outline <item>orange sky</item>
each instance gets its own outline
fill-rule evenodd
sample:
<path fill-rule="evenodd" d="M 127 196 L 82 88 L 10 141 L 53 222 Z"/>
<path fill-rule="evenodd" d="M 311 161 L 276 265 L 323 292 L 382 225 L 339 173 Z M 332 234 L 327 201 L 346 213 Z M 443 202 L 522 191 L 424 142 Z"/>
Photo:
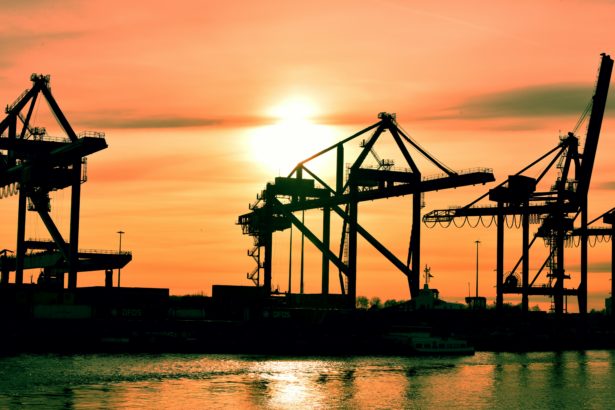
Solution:
<path fill-rule="evenodd" d="M 52 91 L 75 129 L 105 131 L 110 148 L 89 158 L 89 182 L 83 186 L 81 248 L 116 249 L 118 229 L 125 230 L 124 247 L 133 250 L 134 260 L 122 273 L 122 285 L 168 287 L 176 294 L 211 292 L 211 284 L 249 284 L 245 277 L 253 262 L 244 254 L 251 242 L 234 223 L 266 182 L 290 170 L 254 150 L 255 140 L 283 146 L 279 138 L 289 138 L 297 159 L 312 153 L 315 143 L 327 145 L 375 122 L 378 111 L 396 112 L 401 125 L 432 153 L 454 169 L 484 166 L 493 168 L 499 182 L 557 144 L 558 133 L 571 129 L 591 96 L 601 51 L 615 55 L 614 1 L 520 1 L 504 6 L 492 2 L 334 1 L 287 2 L 283 1 L 61 2 L 40 0 L 25 2 L 0 2 L 3 23 L 0 29 L 0 104 L 10 104 L 29 84 L 30 72 L 50 74 Z M 474 240 L 481 239 L 481 293 L 494 297 L 495 229 L 423 228 L 423 261 L 432 267 L 433 283 L 447 300 L 465 297 L 469 281 L 474 287 Z M 361 206 L 362 223 L 373 226 L 374 234 L 405 260 L 409 227 L 409 199 Z M 612 87 L 597 156 L 590 200 L 590 218 L 613 207 L 614 167 L 607 154 L 615 149 L 615 98 Z M 358 293 L 384 299 L 409 297 L 405 279 L 365 248 L 359 258 Z M 590 250 L 590 307 L 601 308 L 609 289 L 610 244 L 601 244 Z M 280 127 L 274 108 L 291 99 L 310 101 L 313 109 L 309 132 Z M 425 211 L 469 202 L 489 187 L 480 187 L 428 194 Z M 0 248 L 15 248 L 16 198 L 1 200 Z M 287 276 L 286 234 L 282 234 L 275 247 L 274 284 L 286 291 Z M 67 229 L 67 212 L 60 206 L 69 196 L 69 192 L 56 194 L 54 211 L 62 229 Z M 305 281 L 307 291 L 319 290 L 317 262 Z M 42 236 L 44 228 L 31 214 L 27 236 Z M 80 285 L 103 283 L 102 273 L 82 274 Z M 570 251 L 570 270 L 575 271 L 576 250 Z M 507 254 L 514 260 L 519 253 L 513 242 Z M 339 291 L 333 278 L 331 290 Z"/>

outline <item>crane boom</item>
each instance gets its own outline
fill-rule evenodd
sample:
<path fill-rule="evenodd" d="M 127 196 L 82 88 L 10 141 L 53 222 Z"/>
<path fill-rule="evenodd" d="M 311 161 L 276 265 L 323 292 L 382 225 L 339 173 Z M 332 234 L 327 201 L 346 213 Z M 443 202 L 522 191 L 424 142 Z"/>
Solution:
<path fill-rule="evenodd" d="M 608 54 L 603 53 L 594 96 L 593 101 L 582 158 L 577 192 L 582 196 L 586 196 L 588 192 L 597 148 L 600 131 L 604 114 L 607 98 L 610 80 L 613 67 L 613 61 Z"/>

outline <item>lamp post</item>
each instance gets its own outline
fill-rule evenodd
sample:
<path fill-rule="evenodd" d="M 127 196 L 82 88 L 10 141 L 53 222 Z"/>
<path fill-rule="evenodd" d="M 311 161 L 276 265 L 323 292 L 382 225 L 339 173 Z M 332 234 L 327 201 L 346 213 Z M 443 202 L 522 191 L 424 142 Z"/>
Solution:
<path fill-rule="evenodd" d="M 475 304 L 478 299 L 479 294 L 478 289 L 478 282 L 479 278 L 478 274 L 479 258 L 479 244 L 482 243 L 478 240 L 475 241 L 476 245 L 476 296 Z"/>
<path fill-rule="evenodd" d="M 122 236 L 125 232 L 120 230 L 120 231 L 116 232 L 119 234 L 119 252 L 118 252 L 121 256 L 122 246 Z M 118 288 L 120 287 L 121 281 L 121 268 L 118 268 Z"/>
<path fill-rule="evenodd" d="M 293 248 L 292 250 L 293 238 L 293 229 L 291 224 L 290 231 L 289 258 L 288 282 L 288 294 L 292 294 L 292 287 L 291 289 L 292 281 L 292 254 Z"/>
<path fill-rule="evenodd" d="M 304 243 L 305 236 L 302 232 L 301 243 L 301 250 L 300 271 L 300 294 L 304 294 L 304 249 L 305 241 Z M 302 224 L 305 224 L 305 210 L 302 210 Z"/>

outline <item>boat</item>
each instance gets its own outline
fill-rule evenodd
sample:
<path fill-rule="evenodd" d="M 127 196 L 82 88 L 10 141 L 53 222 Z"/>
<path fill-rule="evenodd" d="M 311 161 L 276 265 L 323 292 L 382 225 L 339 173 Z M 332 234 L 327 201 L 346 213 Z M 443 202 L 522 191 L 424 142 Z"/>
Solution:
<path fill-rule="evenodd" d="M 464 340 L 451 337 L 443 337 L 432 335 L 429 331 L 419 330 L 400 330 L 387 333 L 384 337 L 385 343 L 395 352 L 411 354 L 412 355 L 474 355 L 475 351 L 474 347 Z"/>
<path fill-rule="evenodd" d="M 411 347 L 414 352 L 419 354 L 436 355 L 473 355 L 475 352 L 474 348 L 464 340 L 450 337 L 440 337 L 427 334 L 415 334 L 410 336 L 410 341 Z"/>

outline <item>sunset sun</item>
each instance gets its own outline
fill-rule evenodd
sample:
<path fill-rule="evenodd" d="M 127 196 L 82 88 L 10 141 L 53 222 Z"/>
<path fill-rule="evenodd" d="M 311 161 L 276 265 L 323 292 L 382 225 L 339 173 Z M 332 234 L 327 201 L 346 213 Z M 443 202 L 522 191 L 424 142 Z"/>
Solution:
<path fill-rule="evenodd" d="M 288 123 L 301 123 L 310 122 L 317 114 L 317 108 L 311 100 L 301 97 L 294 97 L 286 100 L 270 109 L 269 114 L 278 119 L 279 122 Z"/>
<path fill-rule="evenodd" d="M 251 150 L 254 160 L 270 171 L 280 175 L 287 174 L 298 163 L 323 148 L 333 140 L 333 133 L 330 127 L 316 123 L 316 119 L 319 111 L 314 102 L 304 97 L 291 97 L 270 108 L 267 112 L 268 116 L 274 119 L 274 123 L 269 125 L 256 128 L 250 132 Z"/>

